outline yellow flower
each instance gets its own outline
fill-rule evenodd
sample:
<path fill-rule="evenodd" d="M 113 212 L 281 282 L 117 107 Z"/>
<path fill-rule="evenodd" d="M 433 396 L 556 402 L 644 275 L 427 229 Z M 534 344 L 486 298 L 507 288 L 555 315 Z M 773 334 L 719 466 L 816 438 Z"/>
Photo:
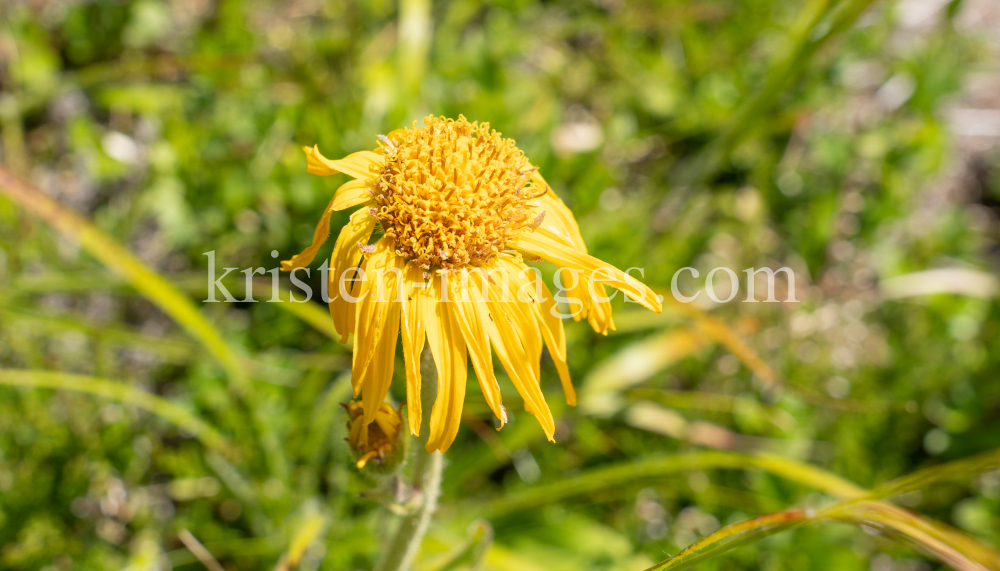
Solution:
<path fill-rule="evenodd" d="M 431 413 L 427 451 L 445 451 L 457 435 L 466 388 L 467 361 L 470 357 L 487 403 L 503 425 L 507 418 L 493 369 L 491 345 L 525 403 L 525 409 L 537 417 L 550 441 L 554 438 L 555 423 L 540 388 L 540 361 L 543 340 L 554 360 L 569 405 L 576 402 L 566 363 L 566 343 L 556 301 L 542 281 L 531 278 L 522 258 L 549 260 L 559 267 L 577 272 L 576 280 L 569 276 L 566 292 L 574 319 L 586 318 L 600 334 L 614 328 L 605 286 L 619 289 L 649 309 L 660 312 L 660 300 L 646 285 L 588 254 L 573 216 L 511 139 L 505 139 L 488 124 L 428 116 L 423 127 L 412 126 L 381 137 L 378 150 L 357 152 L 337 161 L 324 158 L 316 147 L 306 148 L 308 172 L 322 176 L 343 173 L 355 178 L 337 190 L 316 229 L 311 247 L 281 265 L 285 271 L 309 265 L 329 233 L 329 213 L 361 205 L 338 236 L 330 262 L 329 286 L 331 315 L 344 343 L 354 333 L 352 380 L 355 396 L 362 394 L 364 423 L 374 422 L 392 379 L 396 341 L 402 330 L 410 430 L 418 436 L 421 422 L 419 357 L 426 337 L 438 374 L 438 392 Z M 377 225 L 382 238 L 368 245 Z"/>
<path fill-rule="evenodd" d="M 386 403 L 381 403 L 376 413 L 374 421 L 371 425 L 364 421 L 363 404 L 354 400 L 347 404 L 342 404 L 347 411 L 349 417 L 347 425 L 349 432 L 347 440 L 357 459 L 357 469 L 363 469 L 369 461 L 375 460 L 380 468 L 391 471 L 403 458 L 405 440 L 400 441 L 399 436 L 402 421 L 399 412 Z"/>

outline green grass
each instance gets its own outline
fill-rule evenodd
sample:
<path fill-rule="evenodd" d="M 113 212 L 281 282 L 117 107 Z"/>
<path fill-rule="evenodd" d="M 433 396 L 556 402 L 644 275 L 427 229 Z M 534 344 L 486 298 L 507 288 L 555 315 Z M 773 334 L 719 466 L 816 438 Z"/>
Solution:
<path fill-rule="evenodd" d="M 970 25 L 971 0 L 949 2 L 920 26 L 907 22 L 909 6 L 869 0 L 570 1 L 426 2 L 102 1 L 4 4 L 0 40 L 0 569 L 200 569 L 216 560 L 225 569 L 372 569 L 399 517 L 395 496 L 356 469 L 344 439 L 351 359 L 322 304 L 271 303 L 270 275 L 255 278 L 251 302 L 206 304 L 206 252 L 215 251 L 217 267 L 275 267 L 308 245 L 321 210 L 344 178 L 307 175 L 301 145 L 316 145 L 331 159 L 376 146 L 376 136 L 432 113 L 485 121 L 515 140 L 576 215 L 591 253 L 621 268 L 642 267 L 644 283 L 667 295 L 676 270 L 694 266 L 702 278 L 678 281 L 690 293 L 715 266 L 735 269 L 743 287 L 730 304 L 666 303 L 662 316 L 615 300 L 616 332 L 605 337 L 567 321 L 568 359 L 581 405 L 566 407 L 553 362 L 543 355 L 541 384 L 557 421 L 556 444 L 549 443 L 497 365 L 510 423 L 498 433 L 478 387 L 468 390 L 461 431 L 445 459 L 443 496 L 414 569 L 453 570 L 829 569 L 833 570 L 1000 569 L 1000 309 L 996 301 L 1000 159 L 993 139 L 969 140 L 949 121 L 953 108 L 988 108 L 969 86 L 1000 75 L 988 21 Z M 798 303 L 745 303 L 744 267 L 794 269 Z M 882 294 L 880 281 L 940 267 L 974 270 L 979 281 L 946 275 L 937 293 L 907 297 Z M 232 272 L 224 284 L 240 300 L 247 296 L 242 274 Z M 391 398 L 405 401 L 401 351 Z M 278 298 L 294 290 L 283 275 Z M 350 213 L 331 218 L 335 234 Z M 309 286 L 321 287 L 315 263 Z"/>

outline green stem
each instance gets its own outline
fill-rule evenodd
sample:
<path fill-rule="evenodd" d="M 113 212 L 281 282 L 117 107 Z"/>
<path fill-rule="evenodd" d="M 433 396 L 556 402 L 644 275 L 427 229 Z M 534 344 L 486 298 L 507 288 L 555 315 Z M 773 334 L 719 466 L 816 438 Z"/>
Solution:
<path fill-rule="evenodd" d="M 422 389 L 421 403 L 424 414 L 420 432 L 421 436 L 414 439 L 414 455 L 412 463 L 411 485 L 413 490 L 420 493 L 419 507 L 413 513 L 403 516 L 395 533 L 376 567 L 376 571 L 407 571 L 416 555 L 429 526 L 432 516 L 437 509 L 441 488 L 443 461 L 443 454 L 437 451 L 427 452 L 426 445 L 429 434 L 429 417 L 437 391 L 437 371 L 432 359 L 429 348 L 425 346 L 422 353 L 421 366 Z"/>
<path fill-rule="evenodd" d="M 440 494 L 443 455 L 438 451 L 427 453 L 421 445 L 416 452 L 413 469 L 413 486 L 422 492 L 421 504 L 416 513 L 403 518 L 388 548 L 376 569 L 380 571 L 405 571 L 409 569 L 429 526 L 432 515 L 437 508 L 437 501 Z"/>

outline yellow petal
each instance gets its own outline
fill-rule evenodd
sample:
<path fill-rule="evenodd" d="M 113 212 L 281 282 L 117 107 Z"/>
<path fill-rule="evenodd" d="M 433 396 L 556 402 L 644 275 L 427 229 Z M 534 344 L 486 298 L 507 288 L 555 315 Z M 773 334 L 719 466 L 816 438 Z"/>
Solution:
<path fill-rule="evenodd" d="M 428 342 L 437 368 L 438 376 L 437 396 L 431 411 L 430 430 L 426 447 L 428 452 L 436 450 L 446 451 L 453 441 L 459 429 L 467 379 L 467 362 L 466 347 L 461 330 L 451 310 L 449 302 L 438 302 L 441 298 L 440 278 L 432 279 L 432 300 L 426 322 Z"/>
<path fill-rule="evenodd" d="M 302 147 L 307 156 L 307 172 L 314 175 L 327 176 L 338 173 L 343 173 L 358 179 L 366 180 L 375 177 L 385 164 L 385 159 L 381 154 L 371 151 L 360 151 L 338 160 L 331 160 L 326 158 L 319 152 L 318 145 L 313 147 Z"/>
<path fill-rule="evenodd" d="M 354 304 L 344 299 L 340 291 L 341 281 L 352 277 L 352 272 L 358 265 L 362 258 L 362 253 L 358 246 L 359 242 L 366 245 L 375 227 L 376 220 L 365 210 L 359 210 L 351 215 L 350 220 L 340 233 L 331 256 L 328 278 L 328 293 L 331 300 L 330 309 L 335 328 L 341 335 L 341 343 L 346 343 L 348 338 L 354 327 Z M 360 282 L 344 281 L 344 290 L 356 298 L 360 287 Z"/>
<path fill-rule="evenodd" d="M 337 191 L 324 211 L 315 229 L 311 245 L 297 255 L 286 261 L 281 261 L 281 270 L 288 271 L 308 266 L 313 260 L 320 247 L 324 244 L 329 235 L 330 219 L 332 212 L 361 204 L 373 198 L 367 189 L 367 185 L 362 181 L 355 180 L 344 184 Z"/>
<path fill-rule="evenodd" d="M 378 417 L 378 413 L 391 384 L 395 361 L 395 351 L 399 330 L 401 303 L 393 302 L 378 302 L 386 307 L 384 312 L 379 312 L 381 319 L 376 323 L 377 327 L 365 334 L 377 335 L 377 344 L 373 353 L 364 370 L 364 376 L 361 381 L 365 423 L 370 423 Z M 355 345 L 362 333 L 358 332 L 355 337 Z M 390 289 L 395 290 L 394 284 Z M 392 277 L 388 281 L 396 279 Z"/>
<path fill-rule="evenodd" d="M 396 300 L 398 279 L 401 274 L 402 259 L 395 254 L 393 239 L 384 237 L 376 243 L 374 251 L 368 258 L 356 308 L 354 346 L 352 361 L 352 383 L 357 391 L 360 387 L 372 396 L 379 392 L 384 398 L 383 385 L 388 389 L 384 368 L 385 355 L 389 356 L 389 379 L 391 379 L 391 363 L 395 348 L 396 337 L 399 329 L 399 304 Z M 365 423 L 371 422 L 381 402 L 381 397 L 376 401 L 366 396 L 364 401 Z M 392 341 L 391 348 L 385 348 L 380 345 L 391 336 Z M 365 386 L 368 381 L 375 383 L 371 388 Z M 373 372 L 369 373 L 369 366 L 373 367 Z"/>
<path fill-rule="evenodd" d="M 588 282 L 604 283 L 624 292 L 645 307 L 657 313 L 661 313 L 662 307 L 655 293 L 649 288 L 637 280 L 600 260 L 538 233 L 525 233 L 520 236 L 513 247 L 527 254 L 543 258 L 561 267 L 582 270 L 584 279 Z M 587 297 L 591 296 L 588 290 Z"/>
<path fill-rule="evenodd" d="M 351 422 L 348 440 L 351 442 L 359 442 L 359 440 L 362 429 L 365 425 L 364 423 L 356 419 Z"/>
<path fill-rule="evenodd" d="M 586 253 L 587 249 L 580 233 L 579 228 L 571 211 L 555 193 L 536 170 L 532 175 L 532 179 L 537 183 L 547 188 L 547 192 L 537 199 L 540 206 L 539 211 L 547 213 L 543 219 L 539 230 L 558 236 L 567 240 L 570 245 Z"/>
<path fill-rule="evenodd" d="M 376 423 L 385 435 L 393 435 L 399 427 L 382 411 L 380 405 L 379 410 L 374 419 Z M 384 402 L 380 404 L 384 404 Z"/>
<path fill-rule="evenodd" d="M 556 367 L 567 402 L 571 406 L 576 406 L 576 393 L 572 384 L 566 360 L 567 355 L 565 334 L 562 321 L 558 313 L 558 306 L 543 280 L 537 279 L 542 289 L 542 299 L 535 299 L 530 305 L 541 327 L 541 332 L 550 355 Z M 527 285 L 533 289 L 533 280 L 525 270 L 530 269 L 522 262 L 508 258 L 500 257 L 497 262 L 501 267 L 505 268 L 518 290 Z"/>
<path fill-rule="evenodd" d="M 354 333 L 355 323 L 355 318 L 357 303 L 350 302 L 340 296 L 336 289 L 338 285 L 330 273 L 329 288 L 333 297 L 329 304 L 330 313 L 334 323 L 334 328 L 341 333 L 340 343 L 346 344 L 350 335 Z M 345 285 L 345 290 L 354 299 L 358 298 L 361 287 L 360 275 L 355 269 L 350 270 L 347 275 L 348 281 Z M 361 271 L 365 270 L 364 261 L 362 261 Z"/>
<path fill-rule="evenodd" d="M 417 263 L 411 262 L 405 268 L 404 275 L 401 317 L 402 342 L 406 373 L 408 420 L 411 433 L 415 436 L 419 436 L 422 419 L 421 392 L 421 375 L 420 368 L 421 354 L 426 338 L 425 312 L 429 312 L 430 302 L 429 289 L 425 287 L 422 272 Z"/>
<path fill-rule="evenodd" d="M 547 188 L 547 193 L 537 199 L 539 204 L 538 211 L 546 214 L 536 232 L 585 253 L 588 251 L 572 213 L 546 183 L 536 170 L 532 177 L 536 183 L 543 185 Z M 582 300 L 582 306 L 570 303 L 574 320 L 578 321 L 582 318 L 586 318 L 594 330 L 603 334 L 615 329 L 611 313 L 610 302 L 595 303 L 590 295 L 586 281 L 581 279 L 578 284 L 567 291 L 569 299 Z M 607 297 L 603 284 L 594 284 L 596 294 L 601 298 Z"/>
<path fill-rule="evenodd" d="M 492 319 L 482 321 L 500 360 L 525 403 L 525 409 L 535 415 L 539 421 L 549 440 L 553 440 L 554 432 L 554 421 L 540 388 L 538 378 L 534 376 L 532 368 L 528 363 L 528 357 L 503 307 L 508 304 L 497 300 L 503 299 L 502 292 L 492 284 L 488 284 L 489 295 L 486 303 Z M 479 272 L 472 272 L 473 280 L 483 280 Z"/>
<path fill-rule="evenodd" d="M 516 335 L 525 351 L 528 363 L 532 370 L 533 378 L 540 379 L 540 364 L 542 349 L 542 336 L 537 318 L 534 312 L 528 304 L 518 299 L 517 294 L 518 288 L 514 280 L 509 277 L 505 279 L 490 278 L 490 291 L 499 296 L 507 296 L 502 298 L 494 298 L 494 300 L 503 302 L 500 306 L 508 317 L 508 320 L 514 328 Z"/>
<path fill-rule="evenodd" d="M 334 211 L 338 211 L 374 201 L 374 197 L 368 184 L 364 181 L 355 179 L 344 184 L 337 191 L 333 200 L 328 208 Z"/>
<path fill-rule="evenodd" d="M 594 330 L 599 333 L 606 335 L 608 330 L 615 330 L 610 303 L 610 301 L 594 301 L 587 316 L 588 321 Z M 594 283 L 594 290 L 598 297 L 603 299 L 607 297 L 607 292 L 603 283 Z"/>
<path fill-rule="evenodd" d="M 469 285 L 471 281 L 467 273 L 463 276 L 452 274 L 448 282 L 454 314 L 457 320 L 466 344 L 481 388 L 488 405 L 500 421 L 502 427 L 506 422 L 506 415 L 502 405 L 500 390 L 494 372 L 489 338 L 482 324 L 483 319 L 489 319 L 485 305 L 482 301 L 463 294 L 463 285 Z"/>

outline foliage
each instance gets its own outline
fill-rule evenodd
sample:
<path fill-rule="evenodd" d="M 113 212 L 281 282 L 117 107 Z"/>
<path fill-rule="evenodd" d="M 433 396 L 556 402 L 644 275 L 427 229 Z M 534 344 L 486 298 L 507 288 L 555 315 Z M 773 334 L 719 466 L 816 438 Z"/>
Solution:
<path fill-rule="evenodd" d="M 552 361 L 543 361 L 543 386 L 557 419 L 557 444 L 549 444 L 505 378 L 500 380 L 510 423 L 497 433 L 479 389 L 470 388 L 458 440 L 447 454 L 441 505 L 416 563 L 418 569 L 711 569 L 1000 569 L 1000 309 L 996 302 L 1000 167 L 988 111 L 998 113 L 997 18 L 988 1 L 724 0 L 387 1 L 98 0 L 2 4 L 0 47 L 0 568 L 371 569 L 402 506 L 356 469 L 344 441 L 351 358 L 320 302 L 289 303 L 302 292 L 258 274 L 251 292 L 237 270 L 222 281 L 241 302 L 206 304 L 206 252 L 214 251 L 216 267 L 273 268 L 310 243 L 317 216 L 343 178 L 308 176 L 300 146 L 317 144 L 328 158 L 376 146 L 374 137 L 431 113 L 487 121 L 518 143 L 575 213 L 592 254 L 621 268 L 637 267 L 668 299 L 661 316 L 615 300 L 617 332 L 601 338 L 582 323 L 568 323 L 569 359 L 581 405 L 565 407 Z M 693 293 L 714 267 L 737 271 L 741 289 L 730 303 L 671 303 L 674 272 L 690 265 L 678 287 Z M 744 267 L 794 270 L 795 303 L 748 303 Z M 715 292 L 727 296 L 726 272 L 718 271 Z M 392 397 L 404 400 L 401 365 Z M 315 270 L 307 282 L 318 295 L 321 285 Z M 778 277 L 777 300 L 792 293 Z M 347 214 L 333 214 L 334 233 Z M 768 290 L 760 274 L 756 299 Z"/>

